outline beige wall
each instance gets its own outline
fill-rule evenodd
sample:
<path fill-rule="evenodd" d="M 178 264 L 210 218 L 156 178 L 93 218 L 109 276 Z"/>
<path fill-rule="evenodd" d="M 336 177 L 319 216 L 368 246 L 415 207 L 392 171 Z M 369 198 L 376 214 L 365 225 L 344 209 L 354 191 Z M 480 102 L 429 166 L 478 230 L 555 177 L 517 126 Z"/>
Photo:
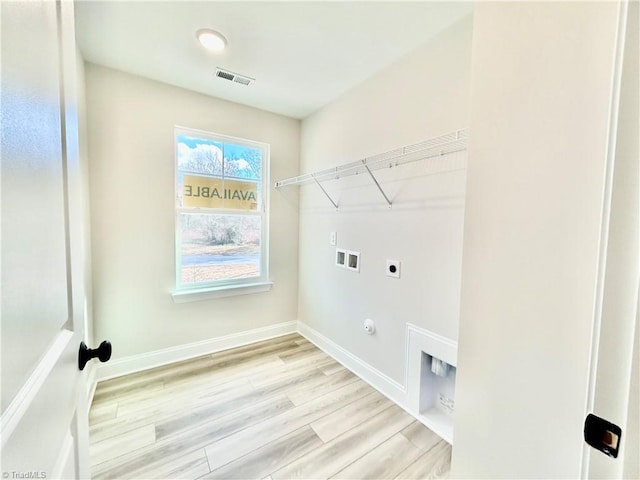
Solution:
<path fill-rule="evenodd" d="M 597 325 L 605 206 L 611 103 L 618 14 L 617 2 L 478 2 L 474 16 L 469 159 L 468 163 L 455 420 L 452 472 L 453 478 L 581 478 L 584 447 L 583 424 L 587 412 L 593 328 Z"/>
<path fill-rule="evenodd" d="M 360 176 L 325 182 L 326 188 L 341 205 L 337 212 L 315 185 L 301 186 L 299 319 L 369 365 L 403 385 L 405 380 L 405 347 L 406 323 L 411 322 L 452 339 L 457 339 L 465 176 L 464 171 L 425 177 L 425 162 L 418 162 L 389 170 L 375 172 L 394 205 L 390 210 L 370 179 Z M 472 19 L 466 17 L 392 66 L 382 71 L 303 121 L 301 148 L 301 172 L 306 173 L 356 160 L 467 127 L 470 52 Z M 337 246 L 361 252 L 361 271 L 356 273 L 334 267 L 335 247 L 328 245 L 331 231 L 337 232 Z M 385 276 L 386 258 L 402 261 L 400 280 Z M 365 334 L 362 323 L 368 317 L 376 323 L 377 333 L 371 337 Z"/>
<path fill-rule="evenodd" d="M 114 359 L 214 338 L 296 319 L 297 291 L 298 211 L 296 194 L 286 196 L 271 192 L 270 238 L 270 275 L 274 285 L 270 292 L 174 305 L 171 296 L 175 281 L 174 226 L 174 126 L 177 125 L 269 143 L 271 147 L 271 179 L 298 174 L 300 121 L 235 104 L 87 63 L 86 69 L 92 232 L 94 330 L 95 342 L 105 339 L 112 341 Z"/>

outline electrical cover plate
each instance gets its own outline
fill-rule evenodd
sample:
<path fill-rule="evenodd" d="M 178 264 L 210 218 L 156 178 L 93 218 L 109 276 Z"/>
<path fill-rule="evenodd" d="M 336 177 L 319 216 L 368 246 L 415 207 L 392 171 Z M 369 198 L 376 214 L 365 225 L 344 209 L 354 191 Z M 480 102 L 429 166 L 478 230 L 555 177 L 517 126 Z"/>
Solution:
<path fill-rule="evenodd" d="M 589 445 L 611 457 L 617 458 L 618 454 L 621 436 L 622 431 L 620 427 L 612 423 L 593 414 L 589 414 L 585 420 L 584 429 L 584 439 Z"/>
<path fill-rule="evenodd" d="M 396 278 L 400 278 L 400 268 L 401 262 L 398 260 L 388 260 L 387 259 L 386 264 L 385 274 L 390 277 Z"/>

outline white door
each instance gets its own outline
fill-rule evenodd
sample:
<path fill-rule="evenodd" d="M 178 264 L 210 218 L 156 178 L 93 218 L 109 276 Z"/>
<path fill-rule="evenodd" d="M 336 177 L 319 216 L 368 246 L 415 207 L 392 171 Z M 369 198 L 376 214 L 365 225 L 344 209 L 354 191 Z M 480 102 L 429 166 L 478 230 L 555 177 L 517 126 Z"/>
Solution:
<path fill-rule="evenodd" d="M 84 306 L 81 199 L 79 177 L 73 3 L 66 1 L 1 1 L 2 46 L 1 64 L 2 162 L 1 168 L 2 284 L 1 298 L 2 418 L 2 478 L 89 478 L 86 382 L 78 367 L 78 347 L 84 336 Z"/>

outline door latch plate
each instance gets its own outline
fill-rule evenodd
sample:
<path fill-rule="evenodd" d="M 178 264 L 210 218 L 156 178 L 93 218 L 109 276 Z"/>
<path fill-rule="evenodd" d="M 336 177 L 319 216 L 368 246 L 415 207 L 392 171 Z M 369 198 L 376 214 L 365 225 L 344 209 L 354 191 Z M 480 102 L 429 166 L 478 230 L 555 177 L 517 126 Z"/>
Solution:
<path fill-rule="evenodd" d="M 593 414 L 589 414 L 585 419 L 584 430 L 584 437 L 587 444 L 613 458 L 617 458 L 621 439 L 621 428 L 616 425 Z"/>

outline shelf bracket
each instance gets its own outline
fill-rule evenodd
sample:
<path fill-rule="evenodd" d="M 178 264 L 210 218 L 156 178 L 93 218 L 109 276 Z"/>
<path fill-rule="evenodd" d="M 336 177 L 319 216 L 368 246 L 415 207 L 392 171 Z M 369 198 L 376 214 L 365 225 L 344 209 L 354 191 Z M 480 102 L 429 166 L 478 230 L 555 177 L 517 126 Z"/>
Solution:
<path fill-rule="evenodd" d="M 313 174 L 311 175 L 313 179 L 325 195 L 333 205 L 337 210 L 338 208 L 338 204 L 335 202 L 333 200 L 314 175 Z"/>
<path fill-rule="evenodd" d="M 366 160 L 362 160 L 364 167 L 371 177 L 373 181 L 384 198 L 388 206 L 388 208 L 391 208 L 392 204 L 392 203 L 387 196 L 383 190 L 379 183 L 366 163 Z"/>

